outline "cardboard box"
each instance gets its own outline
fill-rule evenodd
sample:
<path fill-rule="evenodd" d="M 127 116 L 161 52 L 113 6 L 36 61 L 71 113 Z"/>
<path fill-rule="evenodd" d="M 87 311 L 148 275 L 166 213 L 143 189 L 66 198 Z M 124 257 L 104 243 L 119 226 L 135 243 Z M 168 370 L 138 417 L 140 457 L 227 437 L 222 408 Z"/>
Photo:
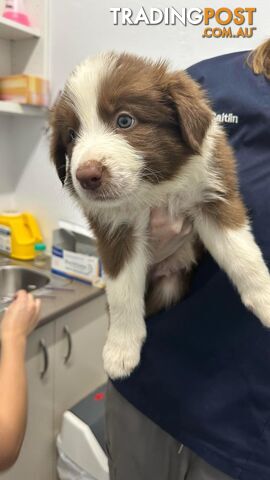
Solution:
<path fill-rule="evenodd" d="M 59 228 L 53 232 L 52 261 L 52 272 L 65 277 L 75 279 L 98 286 L 104 287 L 104 282 L 102 265 L 97 253 L 96 245 L 96 241 L 93 236 L 88 230 L 68 222 L 59 222 Z"/>
<path fill-rule="evenodd" d="M 26 104 L 40 106 L 48 106 L 49 102 L 49 82 L 45 79 L 29 75 L 25 75 L 13 75 L 4 77 L 0 77 L 0 100 L 10 101 L 22 104 Z"/>

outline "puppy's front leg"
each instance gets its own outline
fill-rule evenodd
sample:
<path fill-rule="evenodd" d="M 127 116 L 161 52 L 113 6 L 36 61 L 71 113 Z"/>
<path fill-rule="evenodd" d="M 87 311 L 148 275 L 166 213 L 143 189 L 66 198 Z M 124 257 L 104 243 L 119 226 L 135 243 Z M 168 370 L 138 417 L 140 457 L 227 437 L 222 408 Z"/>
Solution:
<path fill-rule="evenodd" d="M 221 207 L 220 214 L 215 213 L 215 218 L 209 214 L 202 214 L 197 217 L 195 221 L 195 225 L 200 236 L 204 244 L 219 265 L 223 268 L 237 288 L 246 307 L 250 309 L 261 321 L 265 326 L 270 327 L 270 276 L 266 265 L 264 262 L 261 251 L 255 241 L 245 214 L 240 223 L 238 218 L 234 218 L 235 209 L 228 204 Z M 244 211 L 244 207 L 242 207 L 240 198 L 237 202 L 240 210 Z M 226 218 L 222 213 L 222 208 L 228 209 Z M 230 219 L 230 221 L 224 222 L 224 218 Z"/>
<path fill-rule="evenodd" d="M 117 275 L 111 275 L 108 271 L 107 276 L 106 284 L 110 315 L 110 324 L 107 341 L 103 351 L 104 367 L 109 376 L 113 379 L 129 376 L 136 366 L 139 365 L 141 349 L 146 336 L 146 330 L 144 318 L 144 300 L 147 260 L 146 243 L 142 233 L 137 233 L 127 238 L 123 237 L 121 241 L 118 240 L 118 250 L 124 255 L 127 247 L 129 255 Z M 115 256 L 115 251 L 111 253 Z M 129 243 L 128 247 L 125 242 Z"/>

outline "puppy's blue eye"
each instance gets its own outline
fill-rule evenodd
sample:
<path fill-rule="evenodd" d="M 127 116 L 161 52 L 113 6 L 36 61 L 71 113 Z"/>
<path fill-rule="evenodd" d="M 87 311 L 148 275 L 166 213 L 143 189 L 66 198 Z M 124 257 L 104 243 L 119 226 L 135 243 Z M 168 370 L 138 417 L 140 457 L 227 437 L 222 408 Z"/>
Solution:
<path fill-rule="evenodd" d="M 122 129 L 126 129 L 131 128 L 134 124 L 135 121 L 133 117 L 132 117 L 128 114 L 121 114 L 117 119 L 117 126 Z"/>
<path fill-rule="evenodd" d="M 77 132 L 74 129 L 70 128 L 68 132 L 68 140 L 71 144 L 72 143 L 76 140 L 77 136 Z"/>

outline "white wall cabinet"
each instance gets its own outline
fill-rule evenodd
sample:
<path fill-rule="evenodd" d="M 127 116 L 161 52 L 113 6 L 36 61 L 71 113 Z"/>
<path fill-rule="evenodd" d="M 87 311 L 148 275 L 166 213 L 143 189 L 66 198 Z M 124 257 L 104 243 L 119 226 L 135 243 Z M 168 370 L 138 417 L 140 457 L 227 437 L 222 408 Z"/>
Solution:
<path fill-rule="evenodd" d="M 31 336 L 28 342 L 27 355 L 27 367 L 29 386 L 29 410 L 27 431 L 21 453 L 17 462 L 9 471 L 0 475 L 0 480 L 56 480 L 56 434 L 60 431 L 63 412 L 99 385 L 106 380 L 103 368 L 101 354 L 105 339 L 108 324 L 105 295 L 102 295 L 71 311 L 52 322 L 36 330 Z"/>

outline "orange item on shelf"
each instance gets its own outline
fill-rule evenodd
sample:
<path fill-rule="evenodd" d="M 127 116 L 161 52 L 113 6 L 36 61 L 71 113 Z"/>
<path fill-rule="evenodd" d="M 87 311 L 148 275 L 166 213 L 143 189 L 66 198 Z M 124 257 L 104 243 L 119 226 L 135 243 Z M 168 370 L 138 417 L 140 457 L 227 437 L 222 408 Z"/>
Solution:
<path fill-rule="evenodd" d="M 48 106 L 49 102 L 49 84 L 47 80 L 39 77 L 23 74 L 15 75 L 0 77 L 0 100 L 10 101 L 22 104 L 26 104 L 40 106 Z"/>

